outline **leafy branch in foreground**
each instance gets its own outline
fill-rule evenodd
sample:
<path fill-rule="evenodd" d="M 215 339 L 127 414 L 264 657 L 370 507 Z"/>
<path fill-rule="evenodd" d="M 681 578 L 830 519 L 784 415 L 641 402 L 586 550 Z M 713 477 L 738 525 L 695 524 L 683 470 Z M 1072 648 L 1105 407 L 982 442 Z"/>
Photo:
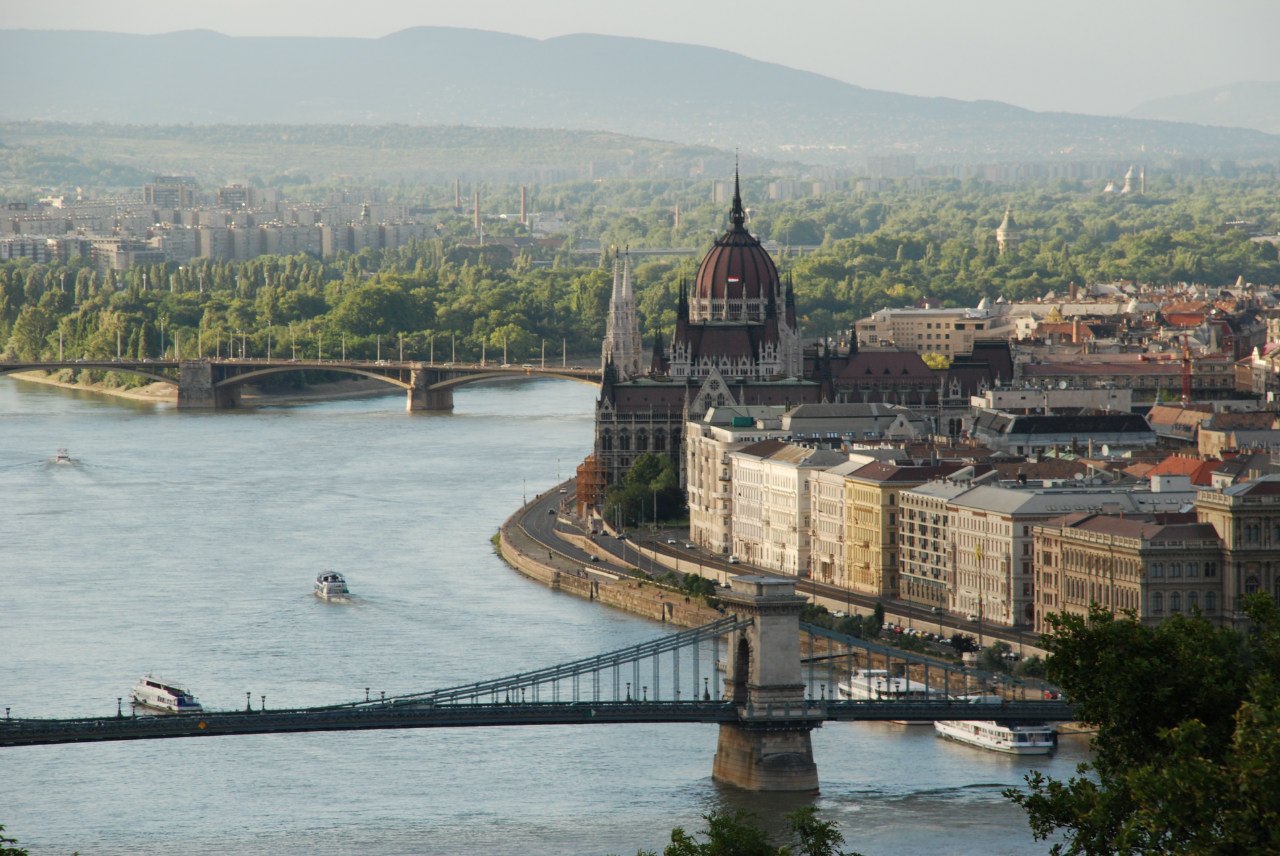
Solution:
<path fill-rule="evenodd" d="M 1135 854 L 1160 853 L 1233 854 L 1280 852 L 1280 607 L 1257 594 L 1247 599 L 1245 609 L 1253 625 L 1247 633 L 1214 626 L 1202 618 L 1177 616 L 1154 627 L 1144 627 L 1132 616 L 1118 618 L 1096 610 L 1089 615 L 1052 617 L 1054 635 L 1046 638 L 1048 676 L 1076 702 L 1081 720 L 1098 725 L 1092 762 L 1078 766 L 1076 775 L 1064 783 L 1034 772 L 1027 777 L 1027 790 L 1009 789 L 1004 795 L 1025 809 L 1035 838 L 1066 835 L 1050 849 L 1053 854 Z"/>
<path fill-rule="evenodd" d="M 763 829 L 754 823 L 751 814 L 742 811 L 709 813 L 703 816 L 708 827 L 699 833 L 706 840 L 698 841 L 681 827 L 672 829 L 670 844 L 662 850 L 662 856 L 858 856 L 858 854 L 839 850 L 838 846 L 843 843 L 843 836 L 834 824 L 819 819 L 815 808 L 810 805 L 787 815 L 792 838 L 788 844 L 774 847 Z M 640 851 L 636 856 L 658 856 L 654 851 Z"/>

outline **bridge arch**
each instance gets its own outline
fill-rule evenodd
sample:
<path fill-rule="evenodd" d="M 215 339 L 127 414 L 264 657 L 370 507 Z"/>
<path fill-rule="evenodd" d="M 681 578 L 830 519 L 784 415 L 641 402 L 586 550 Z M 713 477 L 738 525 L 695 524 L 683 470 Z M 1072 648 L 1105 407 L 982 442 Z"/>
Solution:
<path fill-rule="evenodd" d="M 33 371 L 59 371 L 64 369 L 106 371 L 136 375 L 153 381 L 177 385 L 178 381 L 176 377 L 164 374 L 158 369 L 149 367 L 135 362 L 89 361 L 60 361 L 56 362 L 24 363 L 11 363 L 0 365 L 0 375 L 5 375 Z"/>
<path fill-rule="evenodd" d="M 213 383 L 216 388 L 230 388 L 240 386 L 275 375 L 304 371 L 321 371 L 360 376 L 381 381 L 403 390 L 407 390 L 413 387 L 412 382 L 392 377 L 384 373 L 358 367 L 336 364 L 334 365 L 277 365 L 251 369 L 245 372 L 228 376 Z"/>

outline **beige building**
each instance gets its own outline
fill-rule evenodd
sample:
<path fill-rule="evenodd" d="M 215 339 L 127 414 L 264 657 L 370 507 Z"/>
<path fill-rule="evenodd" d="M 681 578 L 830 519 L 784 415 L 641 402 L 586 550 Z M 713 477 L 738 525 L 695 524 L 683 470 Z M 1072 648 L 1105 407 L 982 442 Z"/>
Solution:
<path fill-rule="evenodd" d="M 810 576 L 818 581 L 851 589 L 846 567 L 845 544 L 846 540 L 845 477 L 870 462 L 867 458 L 855 457 L 842 464 L 813 474 L 810 484 Z"/>
<path fill-rule="evenodd" d="M 876 596 L 895 598 L 899 596 L 898 556 L 900 524 L 899 494 L 905 489 L 952 474 L 964 467 L 961 463 L 953 462 L 922 466 L 911 466 L 877 462 L 861 467 L 844 478 L 845 546 L 845 567 L 849 585 L 853 591 Z"/>
<path fill-rule="evenodd" d="M 715 554 L 730 553 L 733 509 L 729 452 L 782 435 L 779 418 L 782 408 L 770 406 L 733 408 L 713 408 L 700 420 L 686 422 L 684 454 L 687 504 L 689 509 L 691 542 Z"/>
<path fill-rule="evenodd" d="M 960 308 L 944 309 L 893 309 L 885 308 L 855 323 L 855 332 L 859 347 L 876 348 L 893 348 L 921 353 L 940 353 L 946 355 L 967 354 L 972 352 L 974 339 L 989 338 L 992 319 L 987 309 Z"/>
<path fill-rule="evenodd" d="M 1224 622 L 1242 628 L 1247 622 L 1242 610 L 1242 600 L 1245 595 L 1261 592 L 1280 602 L 1280 475 L 1267 475 L 1256 480 L 1233 485 L 1217 490 L 1200 490 L 1195 503 L 1198 521 L 1213 526 L 1222 543 L 1222 590 Z"/>
<path fill-rule="evenodd" d="M 847 455 L 837 451 L 793 445 L 771 438 L 729 453 L 732 488 L 732 516 L 731 549 L 733 555 L 754 566 L 796 576 L 805 576 L 809 573 L 810 481 L 814 473 L 848 461 Z"/>
<path fill-rule="evenodd" d="M 1050 632 L 1045 617 L 1053 613 L 1086 616 L 1094 605 L 1114 614 L 1132 610 L 1144 624 L 1156 624 L 1174 614 L 1199 611 L 1211 621 L 1221 620 L 1222 579 L 1219 573 L 1221 543 L 1213 526 L 1195 522 L 1190 514 L 1113 516 L 1086 513 L 1069 515 L 1034 527 L 1037 601 L 1034 628 L 1037 632 Z"/>

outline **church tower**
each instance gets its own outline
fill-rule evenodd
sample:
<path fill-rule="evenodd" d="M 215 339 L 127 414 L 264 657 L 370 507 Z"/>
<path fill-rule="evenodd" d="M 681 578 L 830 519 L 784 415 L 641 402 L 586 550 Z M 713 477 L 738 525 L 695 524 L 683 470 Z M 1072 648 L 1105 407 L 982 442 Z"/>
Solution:
<path fill-rule="evenodd" d="M 1013 217 L 1011 207 L 1007 207 L 1002 221 L 996 230 L 996 236 L 998 253 L 1002 255 L 1016 247 L 1020 240 L 1021 236 L 1016 223 Z"/>
<path fill-rule="evenodd" d="M 613 282 L 606 332 L 602 349 L 602 366 L 612 362 L 618 381 L 627 381 L 642 375 L 642 347 L 634 296 L 631 288 L 629 252 L 614 261 Z"/>

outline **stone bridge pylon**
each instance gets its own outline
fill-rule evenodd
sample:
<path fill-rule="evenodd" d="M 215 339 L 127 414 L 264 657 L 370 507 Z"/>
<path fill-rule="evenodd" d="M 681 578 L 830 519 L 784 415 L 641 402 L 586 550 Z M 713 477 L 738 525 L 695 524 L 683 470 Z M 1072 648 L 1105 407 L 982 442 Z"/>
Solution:
<path fill-rule="evenodd" d="M 724 693 L 738 708 L 737 722 L 720 724 L 717 750 L 713 766 L 713 778 L 753 791 L 817 792 L 819 786 L 810 733 L 822 720 L 807 714 L 801 665 L 799 614 L 808 599 L 795 593 L 795 581 L 742 575 L 733 579 L 731 591 L 720 598 L 731 612 L 752 622 L 729 636 Z"/>

